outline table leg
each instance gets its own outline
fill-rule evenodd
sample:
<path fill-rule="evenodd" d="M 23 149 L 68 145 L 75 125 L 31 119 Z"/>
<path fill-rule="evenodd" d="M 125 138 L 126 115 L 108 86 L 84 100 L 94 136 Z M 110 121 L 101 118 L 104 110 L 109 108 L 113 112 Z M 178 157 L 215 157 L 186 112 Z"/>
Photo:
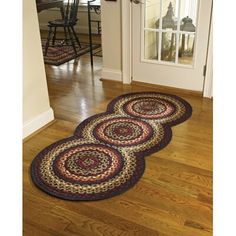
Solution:
<path fill-rule="evenodd" d="M 93 68 L 93 57 L 92 42 L 92 37 L 91 22 L 91 14 L 90 10 L 91 10 L 90 6 L 90 2 L 88 2 L 88 20 L 89 32 L 89 36 L 90 56 L 91 65 Z"/>
<path fill-rule="evenodd" d="M 64 9 L 63 5 L 61 8 L 60 6 L 60 10 L 62 18 L 63 20 L 65 18 Z"/>

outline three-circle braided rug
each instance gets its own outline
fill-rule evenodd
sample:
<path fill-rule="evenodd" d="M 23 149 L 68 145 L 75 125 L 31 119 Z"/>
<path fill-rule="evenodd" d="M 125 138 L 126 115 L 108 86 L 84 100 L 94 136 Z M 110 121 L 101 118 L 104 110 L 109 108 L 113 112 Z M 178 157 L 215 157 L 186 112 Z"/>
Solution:
<path fill-rule="evenodd" d="M 190 117 L 192 112 L 191 106 L 183 99 L 174 95 L 154 92 L 140 92 L 121 95 L 110 102 L 106 112 L 95 115 L 85 120 L 77 127 L 73 136 L 59 141 L 47 147 L 36 156 L 31 165 L 31 176 L 34 183 L 41 189 L 49 194 L 63 199 L 72 200 L 95 200 L 108 198 L 119 194 L 134 186 L 143 174 L 145 167 L 145 162 L 144 157 L 149 155 L 165 147 L 170 141 L 172 136 L 171 127 L 184 121 Z"/>

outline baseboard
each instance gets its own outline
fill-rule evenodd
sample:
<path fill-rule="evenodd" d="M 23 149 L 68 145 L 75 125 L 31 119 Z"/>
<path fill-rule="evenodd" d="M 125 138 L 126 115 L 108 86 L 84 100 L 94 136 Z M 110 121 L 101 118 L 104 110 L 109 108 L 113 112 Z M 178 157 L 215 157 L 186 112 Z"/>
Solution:
<path fill-rule="evenodd" d="M 46 111 L 42 113 L 38 116 L 34 118 L 35 119 L 29 121 L 24 124 L 23 125 L 23 139 L 24 139 L 31 134 L 47 124 L 53 120 L 54 120 L 54 113 L 52 109 L 53 108 L 51 108 Z"/>
<path fill-rule="evenodd" d="M 118 70 L 111 69 L 103 67 L 102 72 L 102 79 L 113 80 L 118 81 L 122 81 L 122 71 Z"/>
<path fill-rule="evenodd" d="M 152 84 L 144 82 L 136 81 L 132 81 L 131 85 L 142 86 L 146 86 L 144 87 L 150 88 L 150 90 L 154 89 L 159 91 L 162 92 L 174 93 L 179 94 L 190 95 L 200 97 L 202 97 L 202 92 L 198 91 L 185 89 L 173 87 L 160 85 Z"/>

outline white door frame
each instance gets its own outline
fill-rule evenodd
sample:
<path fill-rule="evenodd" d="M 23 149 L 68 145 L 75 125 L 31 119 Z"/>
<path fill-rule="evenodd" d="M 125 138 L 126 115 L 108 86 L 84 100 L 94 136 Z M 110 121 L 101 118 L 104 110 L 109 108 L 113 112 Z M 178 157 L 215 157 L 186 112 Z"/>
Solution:
<path fill-rule="evenodd" d="M 132 45 L 131 47 L 132 39 L 132 30 L 131 25 L 132 21 L 131 16 L 131 2 L 128 0 L 121 0 L 121 7 L 122 27 L 122 75 L 123 83 L 126 84 L 130 84 L 132 81 L 131 76 L 132 78 Z"/>
<path fill-rule="evenodd" d="M 128 0 L 121 0 L 121 4 L 122 28 L 122 75 L 123 83 L 126 84 L 130 84 L 132 81 L 132 44 L 132 22 L 131 5 L 132 3 Z M 212 95 L 212 45 L 211 47 L 212 41 L 212 29 L 209 34 L 210 39 L 209 40 L 209 49 L 207 53 L 207 69 L 204 83 L 204 87 L 203 96 L 206 97 L 211 97 Z"/>
<path fill-rule="evenodd" d="M 203 97 L 212 98 L 213 96 L 213 24 L 211 19 L 210 28 L 209 36 L 208 49 L 206 63 L 206 69 L 204 85 L 203 93 Z"/>

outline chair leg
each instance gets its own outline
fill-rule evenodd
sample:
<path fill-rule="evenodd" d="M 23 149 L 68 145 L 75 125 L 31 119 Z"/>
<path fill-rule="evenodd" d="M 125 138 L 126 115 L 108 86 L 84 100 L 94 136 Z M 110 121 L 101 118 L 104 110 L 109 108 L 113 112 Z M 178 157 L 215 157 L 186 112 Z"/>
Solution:
<path fill-rule="evenodd" d="M 66 27 L 63 27 L 64 29 L 65 43 L 68 44 L 68 43 L 67 40 L 68 42 L 67 30 L 66 32 Z"/>
<path fill-rule="evenodd" d="M 72 31 L 75 38 L 77 42 L 77 43 L 81 49 L 81 46 L 78 36 L 77 36 L 73 26 L 71 26 Z"/>
<path fill-rule="evenodd" d="M 55 45 L 56 35 L 57 31 L 57 27 L 54 27 L 54 32 L 53 36 L 52 45 Z"/>
<path fill-rule="evenodd" d="M 77 54 L 76 47 L 75 46 L 73 37 L 69 26 L 67 27 L 70 39 L 72 46 L 75 52 L 75 54 Z"/>
<path fill-rule="evenodd" d="M 47 41 L 45 47 L 44 57 L 45 55 L 46 57 L 48 49 L 50 40 L 51 39 L 52 27 L 49 27 L 49 31 Z"/>

